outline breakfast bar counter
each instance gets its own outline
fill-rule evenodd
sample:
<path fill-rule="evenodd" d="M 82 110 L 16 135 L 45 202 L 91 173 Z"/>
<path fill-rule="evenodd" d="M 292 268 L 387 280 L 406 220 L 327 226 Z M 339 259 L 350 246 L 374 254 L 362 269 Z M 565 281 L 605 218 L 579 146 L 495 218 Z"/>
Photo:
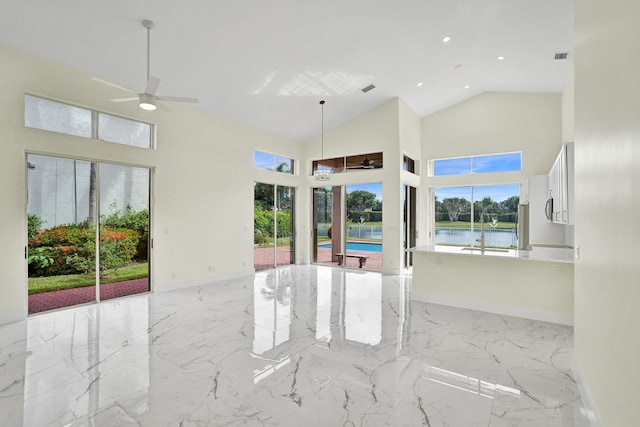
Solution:
<path fill-rule="evenodd" d="M 467 248 L 448 246 L 419 246 L 408 250 L 413 253 L 413 298 L 417 300 L 539 320 L 563 324 L 573 324 L 573 264 L 574 258 L 572 249 L 537 247 L 530 251 L 526 251 Z"/>

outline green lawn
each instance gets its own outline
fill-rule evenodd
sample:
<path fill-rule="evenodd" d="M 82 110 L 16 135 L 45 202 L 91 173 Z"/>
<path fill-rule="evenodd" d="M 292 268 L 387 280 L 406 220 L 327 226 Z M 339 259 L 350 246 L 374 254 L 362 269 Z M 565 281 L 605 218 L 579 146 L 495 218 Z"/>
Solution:
<path fill-rule="evenodd" d="M 254 241 L 254 248 L 273 247 L 273 238 L 266 238 L 264 243 L 255 243 Z M 290 237 L 281 237 L 277 238 L 277 246 L 286 246 L 290 245 Z"/>
<path fill-rule="evenodd" d="M 28 291 L 29 295 L 47 292 L 95 285 L 95 274 L 89 274 L 87 275 L 79 274 L 43 277 L 30 277 L 28 280 Z M 101 284 L 112 283 L 142 278 L 148 277 L 148 263 L 140 263 L 118 269 L 114 271 L 107 271 L 105 275 L 100 279 Z"/>
<path fill-rule="evenodd" d="M 470 228 L 470 222 L 456 221 L 457 222 L 442 221 L 440 222 L 436 222 L 435 226 L 445 228 Z M 499 222 L 496 228 L 501 229 L 511 229 L 515 228 L 516 224 L 511 222 Z M 481 225 L 478 221 L 474 223 L 474 228 L 479 229 Z M 487 230 L 493 228 L 489 223 L 485 223 L 485 229 Z"/>

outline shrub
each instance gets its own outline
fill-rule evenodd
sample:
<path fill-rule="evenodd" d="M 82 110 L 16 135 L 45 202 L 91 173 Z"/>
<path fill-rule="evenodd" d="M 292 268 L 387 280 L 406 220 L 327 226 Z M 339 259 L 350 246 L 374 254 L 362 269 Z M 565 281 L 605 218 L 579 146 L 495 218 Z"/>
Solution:
<path fill-rule="evenodd" d="M 286 237 L 290 236 L 291 232 L 291 217 L 289 211 L 277 211 L 277 237 Z"/>
<path fill-rule="evenodd" d="M 88 273 L 95 270 L 95 229 L 87 228 L 75 225 L 62 225 L 39 233 L 29 240 L 29 254 L 28 259 L 30 275 L 45 276 L 60 275 L 78 273 Z M 112 228 L 101 227 L 100 234 L 100 263 L 101 271 L 118 268 L 130 263 L 135 256 L 140 236 L 139 231 L 120 228 L 116 229 Z"/>
<path fill-rule="evenodd" d="M 137 211 L 132 210 L 131 206 L 127 206 L 124 213 L 119 210 L 115 200 L 110 206 L 110 215 L 101 217 L 101 225 L 111 228 L 129 229 L 137 231 L 140 236 L 136 250 L 135 259 L 147 260 L 149 234 L 149 213 L 148 209 Z"/>
<path fill-rule="evenodd" d="M 254 203 L 254 243 L 258 244 L 263 243 L 272 235 L 273 227 L 273 212 L 264 210 L 259 203 Z"/>
<path fill-rule="evenodd" d="M 36 215 L 29 214 L 28 217 L 28 237 L 29 239 L 35 236 L 41 230 L 43 222 L 42 222 L 41 218 L 40 218 Z"/>

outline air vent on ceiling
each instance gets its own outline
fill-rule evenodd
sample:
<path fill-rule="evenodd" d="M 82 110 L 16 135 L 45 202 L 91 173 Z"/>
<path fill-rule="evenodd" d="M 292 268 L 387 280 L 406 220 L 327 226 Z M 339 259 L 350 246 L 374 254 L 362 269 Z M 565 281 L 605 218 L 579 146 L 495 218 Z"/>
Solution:
<path fill-rule="evenodd" d="M 563 60 L 567 59 L 567 58 L 569 54 L 568 52 L 558 52 L 560 53 L 555 53 L 555 55 L 554 59 L 557 60 Z"/>
<path fill-rule="evenodd" d="M 362 92 L 366 93 L 374 89 L 376 87 L 372 84 L 370 84 L 370 85 L 362 89 L 361 88 Z"/>

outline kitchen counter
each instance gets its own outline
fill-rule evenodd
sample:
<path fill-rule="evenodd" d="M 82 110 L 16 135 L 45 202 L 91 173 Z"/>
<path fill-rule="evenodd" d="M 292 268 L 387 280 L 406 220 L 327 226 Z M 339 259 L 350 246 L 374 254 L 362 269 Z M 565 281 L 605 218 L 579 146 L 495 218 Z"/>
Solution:
<path fill-rule="evenodd" d="M 453 254 L 463 256 L 472 256 L 509 258 L 528 261 L 553 262 L 560 263 L 574 263 L 574 250 L 570 248 L 542 247 L 536 247 L 529 251 L 519 250 L 512 250 L 487 248 L 483 252 L 480 248 L 475 248 L 452 246 L 434 246 L 420 246 L 409 249 L 408 252 L 419 253 L 434 253 Z"/>
<path fill-rule="evenodd" d="M 450 246 L 420 246 L 408 250 L 413 253 L 413 298 L 421 301 L 472 309 L 506 315 L 572 325 L 573 321 L 573 296 L 574 254 L 571 248 L 558 248 L 536 247 L 530 251 L 508 250 L 499 251 L 487 249 L 483 251 Z"/>

